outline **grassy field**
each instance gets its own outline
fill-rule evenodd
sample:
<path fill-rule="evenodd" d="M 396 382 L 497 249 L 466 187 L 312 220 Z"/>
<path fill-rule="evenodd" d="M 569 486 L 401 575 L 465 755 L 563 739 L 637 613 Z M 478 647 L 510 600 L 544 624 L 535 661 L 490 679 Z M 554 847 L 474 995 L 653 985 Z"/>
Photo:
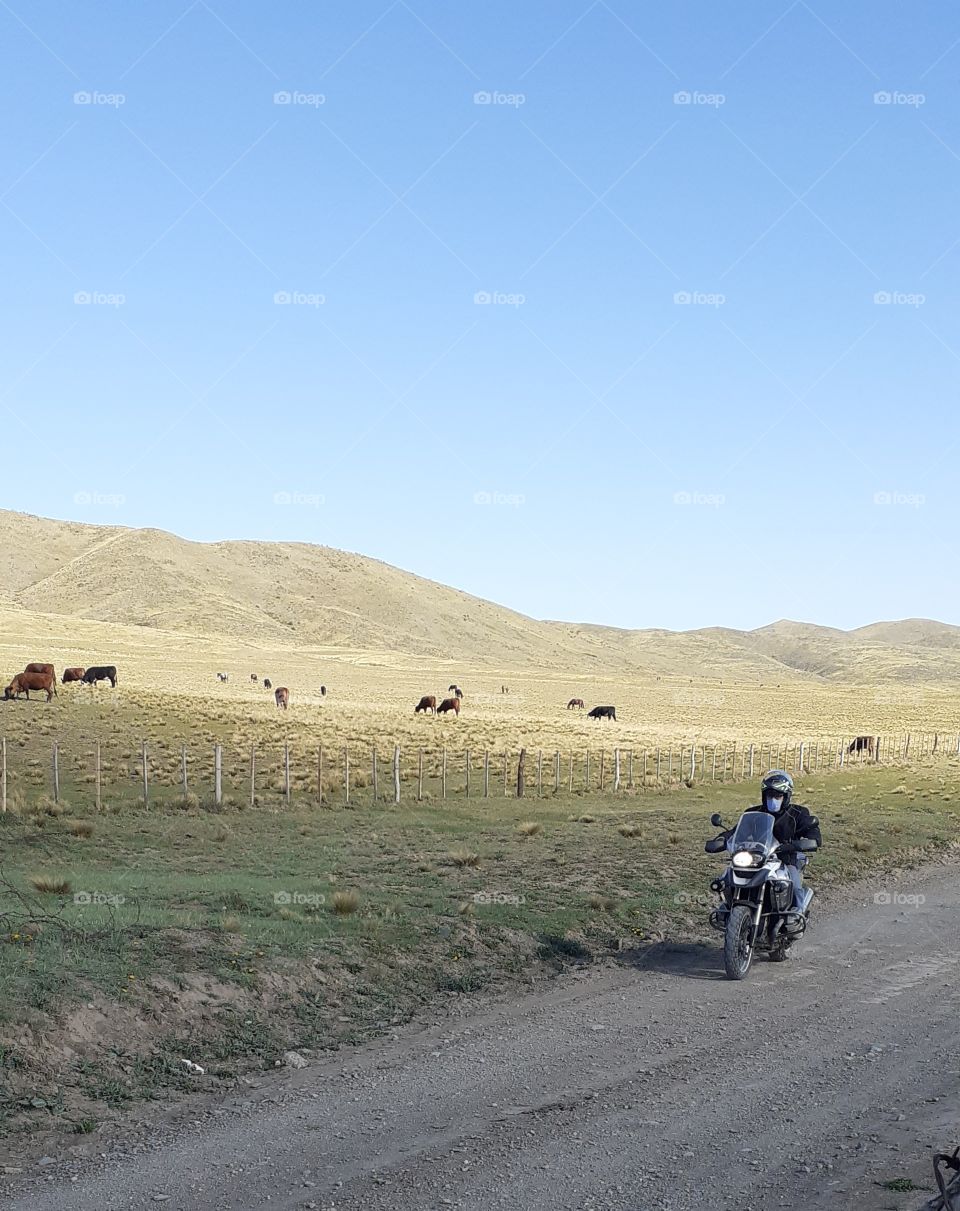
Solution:
<path fill-rule="evenodd" d="M 29 790 L 0 822 L 0 1130 L 7 1134 L 52 1124 L 83 1133 L 136 1099 L 233 1080 L 238 1072 L 272 1067 L 289 1047 L 319 1050 L 390 1029 L 426 1000 L 503 981 L 523 982 L 570 960 L 588 960 L 662 936 L 689 937 L 703 934 L 707 884 L 717 863 L 701 852 L 712 809 L 731 817 L 752 797 L 745 787 L 696 785 L 664 791 L 646 787 L 633 794 L 504 799 L 319 807 L 307 800 L 245 808 L 240 800 L 217 811 L 198 803 L 159 802 L 148 810 L 126 799 L 97 816 L 85 801 L 58 806 Z M 821 887 L 867 869 L 910 862 L 958 841 L 960 762 L 944 756 L 909 770 L 867 767 L 801 780 L 798 796 L 821 815 L 826 842 L 810 881 Z M 189 1075 L 180 1060 L 191 1059 L 208 1070 L 202 1079 Z"/>

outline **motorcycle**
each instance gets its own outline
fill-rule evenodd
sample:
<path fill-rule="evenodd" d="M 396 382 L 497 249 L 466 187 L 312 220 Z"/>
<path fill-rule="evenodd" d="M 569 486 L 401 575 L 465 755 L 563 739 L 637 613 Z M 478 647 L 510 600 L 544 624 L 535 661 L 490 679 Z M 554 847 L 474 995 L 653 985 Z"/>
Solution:
<path fill-rule="evenodd" d="M 800 869 L 807 862 L 807 853 L 817 848 L 817 842 L 809 838 L 781 844 L 774 837 L 774 817 L 767 812 L 750 811 L 743 813 L 735 829 L 727 829 L 706 844 L 707 853 L 730 852 L 729 866 L 722 876 L 712 881 L 711 888 L 721 899 L 710 915 L 710 926 L 724 933 L 724 965 L 727 978 L 740 981 L 748 974 L 755 952 L 766 951 L 772 961 L 784 961 L 791 945 L 806 930 L 813 894 L 812 889 L 801 886 L 794 906 L 794 886 L 783 856 L 797 853 Z M 710 820 L 713 827 L 724 828 L 720 815 L 714 812 Z"/>

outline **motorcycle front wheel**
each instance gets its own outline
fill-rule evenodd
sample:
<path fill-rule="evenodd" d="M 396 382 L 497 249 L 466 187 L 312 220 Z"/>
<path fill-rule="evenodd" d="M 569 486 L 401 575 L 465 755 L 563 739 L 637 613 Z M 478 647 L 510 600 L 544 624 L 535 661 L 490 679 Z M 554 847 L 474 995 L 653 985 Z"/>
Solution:
<path fill-rule="evenodd" d="M 752 933 L 753 929 L 752 915 L 747 905 L 736 905 L 729 914 L 725 928 L 724 947 L 724 964 L 727 977 L 734 980 L 742 980 L 748 973 L 753 957 Z"/>

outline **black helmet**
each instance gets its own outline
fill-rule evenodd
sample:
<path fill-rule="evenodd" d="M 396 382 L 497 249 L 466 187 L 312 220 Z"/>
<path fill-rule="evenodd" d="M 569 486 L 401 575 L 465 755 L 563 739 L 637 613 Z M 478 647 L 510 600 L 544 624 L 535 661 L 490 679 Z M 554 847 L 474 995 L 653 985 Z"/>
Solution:
<path fill-rule="evenodd" d="M 764 777 L 761 784 L 761 801 L 765 807 L 768 794 L 783 797 L 782 811 L 790 806 L 794 785 L 793 780 L 787 772 L 782 770 L 771 770 Z"/>

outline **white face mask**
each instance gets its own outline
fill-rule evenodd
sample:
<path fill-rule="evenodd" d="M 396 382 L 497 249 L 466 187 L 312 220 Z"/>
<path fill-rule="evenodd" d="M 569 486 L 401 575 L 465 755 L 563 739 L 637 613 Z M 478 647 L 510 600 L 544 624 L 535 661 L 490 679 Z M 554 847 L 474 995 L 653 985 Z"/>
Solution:
<path fill-rule="evenodd" d="M 765 798 L 765 805 L 767 810 L 773 813 L 779 812 L 783 805 L 783 795 L 767 794 Z"/>

